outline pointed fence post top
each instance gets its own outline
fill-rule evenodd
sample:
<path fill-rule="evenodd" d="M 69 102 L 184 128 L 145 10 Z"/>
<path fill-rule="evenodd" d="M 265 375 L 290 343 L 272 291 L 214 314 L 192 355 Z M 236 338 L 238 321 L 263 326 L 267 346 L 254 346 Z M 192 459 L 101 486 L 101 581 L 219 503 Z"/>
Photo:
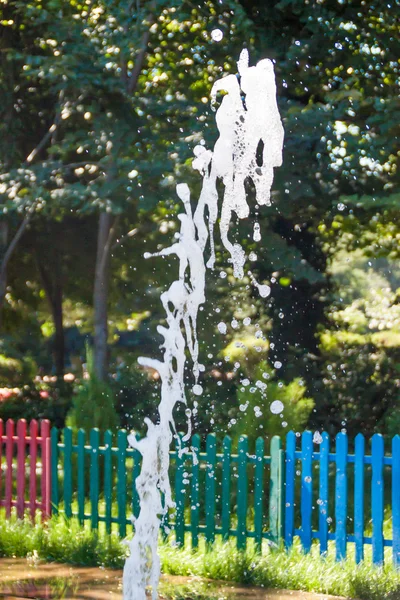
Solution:
<path fill-rule="evenodd" d="M 313 432 L 308 430 L 307 430 L 305 431 L 304 431 L 301 438 L 302 440 L 301 446 L 303 452 L 307 452 L 312 451 L 313 447 Z"/>
<path fill-rule="evenodd" d="M 347 450 L 348 444 L 348 436 L 346 432 L 342 432 L 341 430 L 336 436 L 336 443 L 337 447 L 344 448 L 346 448 Z"/>
<path fill-rule="evenodd" d="M 383 452 L 384 450 L 384 438 L 382 434 L 376 433 L 372 436 L 371 441 L 372 451 Z"/>
<path fill-rule="evenodd" d="M 197 433 L 195 433 L 191 438 L 191 445 L 195 445 L 198 446 L 200 445 L 201 438 L 199 434 Z"/>

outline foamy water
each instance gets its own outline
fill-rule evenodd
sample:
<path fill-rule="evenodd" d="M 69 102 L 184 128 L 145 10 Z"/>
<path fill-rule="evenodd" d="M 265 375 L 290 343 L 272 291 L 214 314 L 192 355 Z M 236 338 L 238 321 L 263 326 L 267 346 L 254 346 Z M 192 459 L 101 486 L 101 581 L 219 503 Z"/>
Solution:
<path fill-rule="evenodd" d="M 185 211 L 178 215 L 180 222 L 180 236 L 172 245 L 157 253 L 144 255 L 146 259 L 174 255 L 180 260 L 178 277 L 160 297 L 166 314 L 166 326 L 158 326 L 157 330 L 163 338 L 161 359 L 141 357 L 138 364 L 157 370 L 161 380 L 161 396 L 158 423 L 145 419 L 148 434 L 138 442 L 133 434 L 128 437 L 129 444 L 142 454 L 142 469 L 136 483 L 140 504 L 140 513 L 134 524 L 135 532 L 130 543 L 130 555 L 126 562 L 123 577 L 123 600 L 146 600 L 146 587 L 151 586 L 153 599 L 157 598 L 160 569 L 157 547 L 161 518 L 174 506 L 168 474 L 170 445 L 175 432 L 173 409 L 177 402 L 187 404 L 184 381 L 184 374 L 188 350 L 193 373 L 192 392 L 198 396 L 203 393 L 199 377 L 204 368 L 199 362 L 198 349 L 197 318 L 200 307 L 205 301 L 206 268 L 213 269 L 215 264 L 214 236 L 218 218 L 221 241 L 228 253 L 235 277 L 243 278 L 246 261 L 254 257 L 247 257 L 243 246 L 231 240 L 231 225 L 233 214 L 242 219 L 248 217 L 250 211 L 246 196 L 245 182 L 249 177 L 254 184 L 257 205 L 269 205 L 274 168 L 282 164 L 283 129 L 277 106 L 275 78 L 272 62 L 266 58 L 250 68 L 247 50 L 243 50 L 238 61 L 238 76 L 230 74 L 216 81 L 211 89 L 211 102 L 215 106 L 219 92 L 225 93 L 215 115 L 219 136 L 212 151 L 200 144 L 194 148 L 193 168 L 199 172 L 204 180 L 194 213 L 191 207 L 189 187 L 184 183 L 178 184 L 176 191 Z M 264 298 L 271 292 L 268 285 L 257 282 L 252 273 L 247 271 L 252 283 Z M 253 239 L 258 243 L 261 239 L 260 225 L 256 222 L 253 229 Z M 220 334 L 225 335 L 228 326 L 223 321 L 217 325 Z M 218 179 L 225 185 L 222 197 L 218 197 L 217 184 Z M 187 408 L 186 415 L 190 421 L 191 409 Z M 185 439 L 190 437 L 190 428 Z"/>

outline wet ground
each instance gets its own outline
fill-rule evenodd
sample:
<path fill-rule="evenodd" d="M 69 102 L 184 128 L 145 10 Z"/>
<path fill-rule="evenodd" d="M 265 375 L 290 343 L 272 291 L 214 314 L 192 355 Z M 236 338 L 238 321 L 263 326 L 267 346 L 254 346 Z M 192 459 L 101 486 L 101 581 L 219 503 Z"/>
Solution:
<path fill-rule="evenodd" d="M 0 559 L 0 600 L 56 600 L 60 599 L 79 600 L 122 600 L 121 571 L 117 571 L 97 568 L 76 567 L 54 563 L 39 563 L 31 560 L 21 559 Z M 180 598 L 184 598 L 186 589 L 189 598 L 194 596 L 189 591 L 199 589 L 203 598 L 207 597 L 209 589 L 210 598 L 221 600 L 335 600 L 333 596 L 295 592 L 271 590 L 265 590 L 261 588 L 240 587 L 205 582 L 197 578 L 168 577 L 163 577 L 161 591 L 169 597 L 172 589 L 180 590 Z"/>

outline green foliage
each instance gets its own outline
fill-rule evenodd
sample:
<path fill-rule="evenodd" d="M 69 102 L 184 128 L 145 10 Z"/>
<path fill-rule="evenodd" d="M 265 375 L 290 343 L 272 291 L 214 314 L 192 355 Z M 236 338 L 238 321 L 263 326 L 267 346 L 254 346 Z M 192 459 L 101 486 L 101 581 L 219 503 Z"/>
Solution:
<path fill-rule="evenodd" d="M 76 519 L 67 520 L 63 518 L 52 517 L 44 527 L 38 520 L 34 525 L 30 520 L 0 519 L 0 557 L 23 557 L 31 555 L 50 561 L 65 562 L 78 565 L 107 566 L 111 568 L 119 568 L 123 565 L 126 554 L 126 548 L 121 543 L 117 535 L 113 534 L 109 535 L 99 533 L 88 528 L 82 528 Z"/>
<path fill-rule="evenodd" d="M 116 399 L 116 410 L 119 416 L 121 427 L 129 431 L 134 430 L 140 433 L 145 433 L 144 417 L 148 416 L 154 420 L 157 416 L 157 408 L 160 397 L 160 387 L 156 380 L 150 378 L 148 373 L 138 367 L 135 354 L 134 359 L 130 358 L 129 353 L 125 353 L 124 358 L 121 358 L 121 353 L 118 353 L 120 361 L 115 370 L 115 374 L 112 384 Z"/>
<path fill-rule="evenodd" d="M 88 433 L 91 429 L 95 427 L 102 431 L 109 430 L 116 430 L 119 425 L 119 419 L 115 407 L 115 398 L 114 393 L 110 385 L 106 382 L 102 382 L 97 379 L 94 373 L 93 364 L 93 352 L 89 345 L 86 346 L 87 364 L 87 371 L 89 378 L 83 382 L 77 393 L 73 398 L 73 405 L 67 419 L 67 425 L 78 429 L 82 428 Z"/>
<path fill-rule="evenodd" d="M 25 386 L 21 389 L 9 390 L 6 396 L 0 393 L 0 418 L 4 421 L 8 419 L 18 420 L 23 418 L 28 422 L 34 419 L 39 420 L 46 419 L 50 420 L 51 424 L 59 428 L 64 428 L 67 414 L 71 407 L 71 392 L 64 387 L 62 394 L 58 388 L 48 386 L 44 387 L 30 386 Z"/>
<path fill-rule="evenodd" d="M 400 351 L 399 347 L 387 348 L 373 344 L 359 334 L 347 334 L 330 332 L 321 336 L 321 351 L 322 365 L 314 365 L 314 383 L 311 390 L 319 400 L 317 413 L 313 415 L 312 424 L 318 428 L 322 427 L 334 434 L 344 426 L 352 436 L 361 431 L 366 434 L 371 434 L 376 431 L 387 432 L 388 417 L 392 424 L 390 433 L 394 433 L 393 428 L 400 401 L 399 386 L 399 369 Z"/>
<path fill-rule="evenodd" d="M 304 429 L 314 405 L 313 399 L 305 397 L 306 389 L 304 383 L 300 379 L 296 379 L 287 384 L 278 379 L 274 370 L 269 367 L 265 361 L 261 361 L 255 368 L 252 374 L 252 383 L 242 381 L 236 392 L 239 408 L 236 417 L 236 422 L 232 429 L 232 434 L 237 438 L 244 432 L 253 442 L 259 436 L 264 436 L 284 435 L 285 431 L 292 430 L 299 431 Z M 271 411 L 271 404 L 276 401 L 281 402 L 283 407 L 281 413 L 275 415 Z"/>
<path fill-rule="evenodd" d="M 14 387 L 18 385 L 29 384 L 37 373 L 37 366 L 33 358 L 28 354 L 24 354 L 13 344 L 8 343 L 3 340 L 0 340 L 0 348 L 2 351 L 0 354 L 0 387 L 5 386 L 9 386 Z"/>
<path fill-rule="evenodd" d="M 18 381 L 21 376 L 23 371 L 23 367 L 22 362 L 14 358 L 11 358 L 0 354 L 0 379 L 1 383 L 7 382 L 8 383 L 14 383 Z"/>
<path fill-rule="evenodd" d="M 336 562 L 332 545 L 327 556 L 321 557 L 316 544 L 309 554 L 304 554 L 298 543 L 288 552 L 282 549 L 272 550 L 265 546 L 262 555 L 256 554 L 250 544 L 246 552 L 238 552 L 233 541 L 221 543 L 218 539 L 207 552 L 202 539 L 198 552 L 193 552 L 189 545 L 179 549 L 169 541 L 160 543 L 161 566 L 164 573 L 179 576 L 205 578 L 208 582 L 198 581 L 172 587 L 167 583 L 162 583 L 161 592 L 168 599 L 175 600 L 189 597 L 197 599 L 221 598 L 221 581 L 247 584 L 271 588 L 306 591 L 323 594 L 330 594 L 363 600 L 396 600 L 400 593 L 400 575 L 389 562 L 383 567 L 372 567 L 370 553 L 366 553 L 366 561 L 356 566 L 352 554 L 344 561 Z M 13 517 L 10 521 L 0 518 L 0 557 L 33 557 L 41 559 L 78 565 L 122 568 L 127 552 L 127 546 L 114 534 L 107 534 L 80 527 L 76 519 L 67 520 L 60 517 L 52 517 L 44 527 L 38 520 L 34 525 L 30 520 L 18 520 Z M 214 588 L 212 580 L 217 580 Z"/>
<path fill-rule="evenodd" d="M 397 13 L 384 1 L 359 3 L 244 0 L 210 1 L 199 4 L 163 0 L 150 7 L 147 2 L 132 11 L 129 3 L 81 3 L 53 0 L 42 4 L 12 0 L 3 3 L 0 88 L 3 98 L 0 123 L 0 213 L 8 244 L 28 209 L 33 211 L 30 225 L 9 266 L 5 316 L 7 332 L 23 341 L 18 355 L 1 350 L 8 362 L 0 364 L 3 384 L 29 385 L 32 371 L 23 371 L 29 355 L 47 373 L 51 372 L 50 348 L 41 333 L 49 329 L 50 314 L 36 262 L 53 247 L 62 257 L 64 323 L 87 334 L 92 326 L 91 300 L 98 212 L 105 209 L 119 218 L 113 253 L 110 302 L 110 327 L 126 332 L 131 314 L 149 312 L 149 320 L 135 338 L 136 348 L 156 354 L 158 341 L 149 334 L 162 319 L 158 294 L 168 282 L 174 262 L 166 259 L 161 267 L 139 259 L 146 250 L 160 249 L 176 230 L 177 203 L 174 188 L 177 181 L 188 181 L 196 198 L 200 179 L 190 170 L 191 146 L 204 139 L 209 147 L 218 135 L 206 99 L 219 71 L 234 72 L 237 56 L 245 43 L 250 49 L 253 62 L 264 56 L 275 59 L 279 104 L 285 128 L 284 164 L 275 175 L 271 207 L 263 207 L 258 216 L 263 234 L 262 248 L 253 242 L 249 225 L 243 223 L 237 232 L 246 249 L 258 255 L 251 267 L 257 279 L 272 286 L 268 300 L 257 299 L 247 279 L 235 285 L 224 254 L 217 246 L 218 267 L 229 272 L 225 282 L 209 286 L 210 305 L 220 307 L 220 319 L 229 322 L 239 305 L 258 322 L 266 338 L 271 364 L 280 360 L 282 385 L 299 398 L 303 380 L 306 388 L 296 407 L 312 395 L 316 405 L 316 422 L 339 427 L 352 414 L 352 427 L 365 427 L 362 408 L 353 411 L 365 389 L 369 404 L 380 404 L 368 417 L 368 428 L 387 411 L 395 418 L 399 376 L 395 368 L 399 336 L 399 243 L 398 92 L 399 62 L 395 40 L 398 33 Z M 200 339 L 202 360 L 206 367 L 204 393 L 199 405 L 198 427 L 205 432 L 211 413 L 215 426 L 222 429 L 236 410 L 235 381 L 220 370 L 218 382 L 212 373 L 218 369 L 208 354 L 220 355 L 223 345 L 206 321 Z M 116 382 L 117 410 L 125 427 L 136 427 L 152 402 L 153 385 L 135 373 Z M 147 32 L 150 37 L 137 83 L 131 91 L 129 86 Z M 218 26 L 225 35 L 217 45 L 209 33 Z M 88 385 L 84 383 L 80 405 L 87 405 Z M 256 365 L 261 355 L 248 352 L 248 360 Z M 243 330 L 234 342 L 249 343 Z M 289 406 L 282 418 L 289 423 L 292 418 Z M 110 391 L 98 389 L 95 394 L 109 396 Z"/>

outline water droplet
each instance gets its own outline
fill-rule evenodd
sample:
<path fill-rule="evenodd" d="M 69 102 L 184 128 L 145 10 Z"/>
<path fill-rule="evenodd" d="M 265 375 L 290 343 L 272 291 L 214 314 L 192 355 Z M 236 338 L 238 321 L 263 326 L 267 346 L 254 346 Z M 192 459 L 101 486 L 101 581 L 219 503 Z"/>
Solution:
<path fill-rule="evenodd" d="M 192 391 L 195 395 L 199 396 L 203 393 L 203 389 L 201 385 L 197 384 L 196 384 L 192 387 Z"/>
<path fill-rule="evenodd" d="M 211 31 L 211 36 L 212 40 L 216 42 L 220 42 L 223 39 L 224 35 L 222 31 L 222 30 L 217 28 Z"/>
<path fill-rule="evenodd" d="M 257 242 L 261 241 L 261 237 L 260 226 L 258 222 L 256 222 L 255 224 L 254 222 L 253 235 L 253 240 Z"/>
<path fill-rule="evenodd" d="M 218 323 L 217 327 L 220 333 L 224 335 L 227 333 L 227 327 L 225 323 L 223 322 L 219 322 L 221 323 Z"/>
<path fill-rule="evenodd" d="M 270 406 L 270 411 L 274 414 L 279 414 L 284 410 L 284 406 L 282 402 L 280 400 L 276 400 L 272 402 Z"/>
<path fill-rule="evenodd" d="M 258 287 L 259 293 L 262 298 L 265 298 L 269 296 L 271 292 L 271 287 L 265 284 L 261 284 L 263 285 L 258 285 Z"/>
<path fill-rule="evenodd" d="M 315 444 L 321 444 L 323 441 L 323 439 L 319 431 L 314 432 L 313 441 Z"/>

